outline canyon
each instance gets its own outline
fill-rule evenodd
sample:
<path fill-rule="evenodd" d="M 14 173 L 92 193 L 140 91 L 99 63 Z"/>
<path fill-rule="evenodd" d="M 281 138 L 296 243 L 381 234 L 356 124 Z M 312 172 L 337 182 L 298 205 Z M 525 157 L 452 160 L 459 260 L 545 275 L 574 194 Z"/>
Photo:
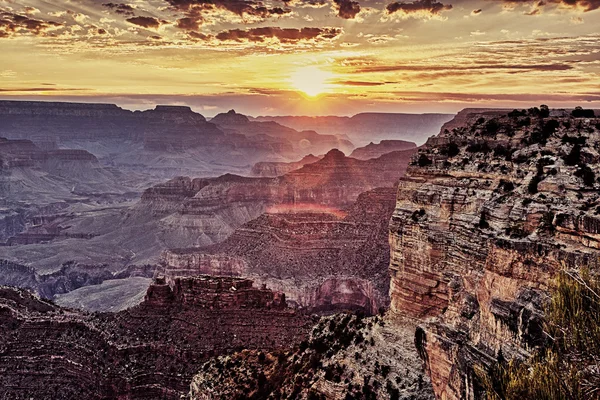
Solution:
<path fill-rule="evenodd" d="M 360 194 L 354 204 L 345 211 L 320 208 L 285 209 L 273 210 L 239 227 L 224 241 L 207 247 L 167 250 L 162 255 L 167 276 L 192 276 L 200 274 L 224 276 L 244 276 L 284 293 L 289 303 L 314 312 L 334 312 L 338 310 L 360 310 L 370 315 L 388 307 L 389 276 L 388 225 L 395 203 L 395 188 L 378 188 Z"/>
<path fill-rule="evenodd" d="M 545 309 L 558 271 L 598 273 L 600 241 L 600 118 L 567 110 L 551 110 L 544 106 L 527 110 L 465 109 L 443 124 L 437 136 L 425 137 L 385 138 L 404 116 L 361 115 L 348 135 L 312 132 L 259 118 L 250 118 L 232 111 L 207 119 L 185 108 L 160 107 L 146 112 L 131 112 L 105 105 L 15 107 L 0 102 L 0 112 L 10 116 L 0 131 L 11 139 L 0 139 L 0 181 L 7 198 L 2 198 L 0 283 L 23 289 L 0 287 L 0 330 L 8 340 L 0 345 L 0 397 L 52 398 L 60 391 L 69 396 L 82 393 L 91 398 L 266 398 L 270 397 L 343 399 L 348 398 L 481 399 L 485 394 L 481 373 L 492 370 L 500 359 L 523 361 L 549 341 L 544 333 Z M 144 174 L 125 174 L 104 154 L 82 149 L 81 144 L 95 141 L 72 127 L 79 118 L 113 119 L 126 127 L 134 119 L 145 120 L 125 138 L 146 152 L 193 148 L 192 135 L 207 135 L 207 146 L 223 146 L 222 138 L 244 137 L 267 147 L 257 160 L 238 158 L 241 173 L 173 176 L 143 187 Z M 28 117 L 31 125 L 45 120 L 51 135 L 28 138 L 18 125 Z M 357 141 L 378 118 L 385 120 L 378 143 Z M 118 131 L 108 130 L 97 144 L 123 140 Z M 167 138 L 156 133 L 168 126 L 183 129 Z M 364 146 L 348 155 L 332 146 L 354 149 L 349 139 Z M 334 120 L 333 131 L 355 117 Z M 298 117 L 297 124 L 324 123 L 325 118 L 306 121 Z"/>
<path fill-rule="evenodd" d="M 143 399 L 178 399 L 188 391 L 191 378 L 209 357 L 229 352 L 241 347 L 269 351 L 288 346 L 307 336 L 311 319 L 286 308 L 284 295 L 262 288 L 255 288 L 251 280 L 235 278 L 194 277 L 174 280 L 157 278 L 149 288 L 142 303 L 119 313 L 89 314 L 61 308 L 19 289 L 0 287 L 0 330 L 3 340 L 0 346 L 0 398 L 26 398 L 46 399 L 86 397 L 92 399 L 120 398 Z"/>

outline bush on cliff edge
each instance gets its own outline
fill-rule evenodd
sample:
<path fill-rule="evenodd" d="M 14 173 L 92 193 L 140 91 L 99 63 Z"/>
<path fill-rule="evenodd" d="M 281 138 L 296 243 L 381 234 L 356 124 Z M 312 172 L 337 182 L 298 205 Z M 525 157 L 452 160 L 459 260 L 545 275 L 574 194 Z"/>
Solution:
<path fill-rule="evenodd" d="M 529 360 L 522 362 L 513 360 L 508 362 L 499 357 L 498 363 L 490 370 L 486 371 L 482 368 L 476 368 L 477 375 L 485 391 L 486 400 L 514 400 L 519 399 L 560 400 L 564 399 L 583 400 L 600 398 L 600 282 L 585 270 L 579 274 L 564 271 L 557 276 L 547 312 L 546 332 L 550 338 L 549 345 L 545 348 L 537 350 Z"/>

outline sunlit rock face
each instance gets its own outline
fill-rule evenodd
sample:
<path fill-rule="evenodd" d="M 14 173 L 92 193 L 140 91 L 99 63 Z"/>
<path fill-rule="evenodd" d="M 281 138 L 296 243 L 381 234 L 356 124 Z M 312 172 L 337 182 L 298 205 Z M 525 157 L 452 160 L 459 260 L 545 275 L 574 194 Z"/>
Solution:
<path fill-rule="evenodd" d="M 0 346 L 0 397 L 48 399 L 71 398 L 179 399 L 188 392 L 191 379 L 205 360 L 212 356 L 230 353 L 241 347 L 263 351 L 272 351 L 298 343 L 307 337 L 311 320 L 287 308 L 283 294 L 264 288 L 256 288 L 248 279 L 197 277 L 173 280 L 157 279 L 148 289 L 145 300 L 139 305 L 120 313 L 88 314 L 62 308 L 34 297 L 26 291 L 0 287 L 0 330 L 3 340 Z"/>
<path fill-rule="evenodd" d="M 543 311 L 549 286 L 556 271 L 563 268 L 599 268 L 600 221 L 598 203 L 599 175 L 600 119 L 572 118 L 568 112 L 552 111 L 548 117 L 535 112 L 506 114 L 510 111 L 464 110 L 417 154 L 398 187 L 396 207 L 390 223 L 391 312 L 416 318 L 423 322 L 416 335 L 417 347 L 427 362 L 427 366 L 437 397 L 447 399 L 466 399 L 479 397 L 473 366 L 493 363 L 501 353 L 506 358 L 527 356 L 528 350 L 545 340 L 542 331 Z"/>
<path fill-rule="evenodd" d="M 306 205 L 300 208 L 280 206 L 239 228 L 224 242 L 209 247 L 172 250 L 163 253 L 163 259 L 167 266 L 167 275 L 182 276 L 205 274 L 235 276 L 247 276 L 285 294 L 289 302 L 316 312 L 330 312 L 338 310 L 361 310 L 370 314 L 388 306 L 389 277 L 388 272 L 389 257 L 387 236 L 388 222 L 394 208 L 395 188 L 379 188 L 361 194 L 353 205 L 343 212 L 333 208 Z"/>

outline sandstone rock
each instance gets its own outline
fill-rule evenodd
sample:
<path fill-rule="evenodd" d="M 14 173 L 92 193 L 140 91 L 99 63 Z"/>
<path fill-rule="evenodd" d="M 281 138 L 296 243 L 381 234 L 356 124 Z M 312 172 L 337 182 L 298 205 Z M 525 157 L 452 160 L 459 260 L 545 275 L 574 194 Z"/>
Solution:
<path fill-rule="evenodd" d="M 567 113 L 553 112 L 551 117 L 541 118 L 536 114 L 507 116 L 507 110 L 464 110 L 420 151 L 399 184 L 396 207 L 390 223 L 391 263 L 391 309 L 393 313 L 419 319 L 422 323 L 416 334 L 416 344 L 424 359 L 437 397 L 448 399 L 471 399 L 480 397 L 473 366 L 490 366 L 499 357 L 527 357 L 528 351 L 547 340 L 542 333 L 543 310 L 551 280 L 558 270 L 586 268 L 597 272 L 600 266 L 596 228 L 599 219 L 596 210 L 599 185 L 595 178 L 600 172 L 599 164 L 585 164 L 584 156 L 572 162 L 573 141 L 583 142 L 582 148 L 596 149 L 600 143 L 599 120 L 587 122 L 570 117 Z"/>

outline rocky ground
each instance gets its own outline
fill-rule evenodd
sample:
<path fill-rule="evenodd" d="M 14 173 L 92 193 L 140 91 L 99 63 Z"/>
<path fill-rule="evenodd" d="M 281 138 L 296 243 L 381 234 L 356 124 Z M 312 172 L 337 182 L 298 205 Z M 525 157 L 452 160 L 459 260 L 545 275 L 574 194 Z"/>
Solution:
<path fill-rule="evenodd" d="M 213 359 L 203 365 L 200 372 L 193 378 L 189 399 L 323 399 L 404 399 L 425 400 L 434 398 L 431 385 L 422 368 L 422 363 L 413 345 L 414 326 L 409 320 L 394 320 L 380 316 L 365 318 L 360 315 L 340 314 L 322 318 L 312 330 L 310 337 L 292 350 L 267 353 L 247 350 L 234 354 Z"/>

